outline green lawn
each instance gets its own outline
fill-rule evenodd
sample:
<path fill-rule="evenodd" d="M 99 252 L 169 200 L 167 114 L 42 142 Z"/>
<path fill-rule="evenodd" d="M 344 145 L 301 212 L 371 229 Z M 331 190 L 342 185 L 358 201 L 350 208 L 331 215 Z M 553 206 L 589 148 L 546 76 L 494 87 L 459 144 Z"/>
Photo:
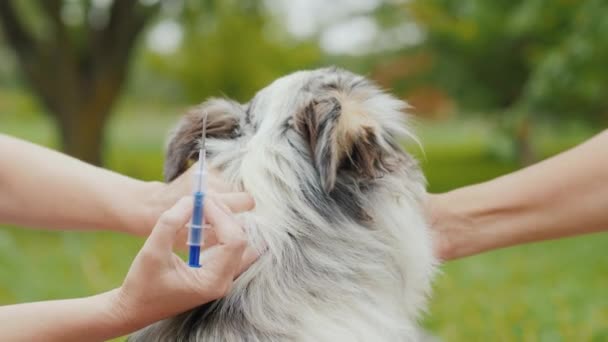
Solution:
<path fill-rule="evenodd" d="M 506 249 L 445 264 L 435 284 L 435 291 L 425 325 L 447 341 L 608 341 L 608 233 Z M 0 304 L 90 295 L 119 285 L 142 241 L 133 237 L 102 232 L 88 233 L 61 232 L 53 233 L 0 226 Z M 493 137 L 485 124 L 472 121 L 465 123 L 451 122 L 433 125 L 421 125 L 418 129 L 425 147 L 424 154 L 416 147 L 412 147 L 420 157 L 433 191 L 441 191 L 491 178 L 517 168 L 512 163 L 501 162 L 489 156 L 487 146 Z M 162 147 L 166 132 L 175 120 L 176 109 L 142 108 L 121 104 L 118 116 L 110 123 L 107 155 L 110 168 L 129 175 L 145 179 L 160 179 L 162 166 Z M 44 144 L 56 145 L 56 137 L 49 122 L 37 115 L 8 115 L 10 111 L 26 112 L 35 110 L 27 100 L 13 107 L 3 107 L 0 97 L 0 132 L 11 134 Z M 554 153 L 587 138 L 589 133 L 569 133 L 545 131 L 538 139 L 542 154 Z"/>

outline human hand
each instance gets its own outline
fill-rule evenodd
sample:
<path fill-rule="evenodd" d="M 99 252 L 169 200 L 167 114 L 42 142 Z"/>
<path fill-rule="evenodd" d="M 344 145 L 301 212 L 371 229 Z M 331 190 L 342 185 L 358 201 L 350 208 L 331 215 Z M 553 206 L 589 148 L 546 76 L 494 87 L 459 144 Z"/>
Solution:
<path fill-rule="evenodd" d="M 205 240 L 216 242 L 204 254 L 205 259 L 201 268 L 191 268 L 173 252 L 173 246 L 180 232 L 188 222 L 192 213 L 192 198 L 186 197 L 162 214 L 148 239 L 134 260 L 122 286 L 114 293 L 114 310 L 136 330 L 159 320 L 172 316 L 221 297 L 228 293 L 235 277 L 247 268 L 257 257 L 257 252 L 247 245 L 245 233 L 227 208 L 209 196 L 205 201 L 204 211 L 206 222 L 214 229 L 208 229 L 215 235 Z"/>
<path fill-rule="evenodd" d="M 131 229 L 131 233 L 142 236 L 148 236 L 150 230 L 163 212 L 171 207 L 181 198 L 192 194 L 194 177 L 194 173 L 199 163 L 195 163 L 185 172 L 170 183 L 161 183 L 155 182 L 150 184 L 149 190 L 141 194 L 146 198 L 141 199 L 146 203 L 145 217 L 135 222 L 135 226 Z M 230 185 L 225 183 L 217 173 L 211 168 L 207 177 L 208 187 L 208 193 L 216 198 L 218 203 L 222 203 L 234 212 L 238 212 L 250 210 L 254 207 L 254 202 L 252 197 L 248 194 L 244 192 L 234 192 Z M 178 241 L 186 241 L 183 239 L 178 239 Z"/>
<path fill-rule="evenodd" d="M 457 214 L 455 210 L 452 210 L 454 205 L 449 203 L 449 201 L 444 194 L 427 194 L 424 204 L 424 209 L 432 234 L 434 251 L 437 258 L 443 261 L 451 260 L 466 256 L 476 252 L 470 249 L 475 245 L 467 242 L 467 240 L 471 241 L 473 238 L 471 235 L 473 225 L 470 219 L 464 215 Z"/>
<path fill-rule="evenodd" d="M 197 161 L 186 171 L 171 182 L 166 184 L 167 186 L 163 194 L 166 201 L 172 201 L 169 203 L 175 203 L 180 198 L 184 196 L 190 195 L 193 189 L 194 175 L 199 165 Z M 221 194 L 227 194 L 232 192 L 230 185 L 224 182 L 219 175 L 214 169 L 209 169 L 208 172 L 207 183 L 209 192 Z"/>

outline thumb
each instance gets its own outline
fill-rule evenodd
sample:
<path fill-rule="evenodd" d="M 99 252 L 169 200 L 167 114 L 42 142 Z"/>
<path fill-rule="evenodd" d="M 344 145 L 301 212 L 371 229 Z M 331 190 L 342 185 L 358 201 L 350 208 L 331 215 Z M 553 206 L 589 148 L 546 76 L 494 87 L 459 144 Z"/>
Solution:
<path fill-rule="evenodd" d="M 145 244 L 143 248 L 151 248 L 152 250 L 172 253 L 174 244 L 177 238 L 179 230 L 183 229 L 190 219 L 192 215 L 193 205 L 193 201 L 192 197 L 182 197 L 176 204 L 161 215 Z"/>

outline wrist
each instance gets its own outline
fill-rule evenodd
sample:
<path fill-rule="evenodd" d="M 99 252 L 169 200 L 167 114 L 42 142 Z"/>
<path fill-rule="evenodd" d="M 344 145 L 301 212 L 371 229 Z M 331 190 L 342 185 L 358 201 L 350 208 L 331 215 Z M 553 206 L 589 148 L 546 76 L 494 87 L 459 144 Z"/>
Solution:
<path fill-rule="evenodd" d="M 132 198 L 123 209 L 127 209 L 124 215 L 123 232 L 140 236 L 148 236 L 151 230 L 162 213 L 168 207 L 163 197 L 166 189 L 166 184 L 159 182 L 151 181 L 149 182 L 139 182 L 132 190 Z"/>
<path fill-rule="evenodd" d="M 141 322 L 140 320 L 141 316 L 134 312 L 132 307 L 128 302 L 128 298 L 125 297 L 122 287 L 120 287 L 98 295 L 97 294 L 98 300 L 102 301 L 101 307 L 103 308 L 101 318 L 104 319 L 104 323 L 108 330 L 116 332 L 116 336 L 120 336 L 132 333 L 153 322 Z"/>
<path fill-rule="evenodd" d="M 434 233 L 435 248 L 439 258 L 445 261 L 452 260 L 479 253 L 482 249 L 483 242 L 482 240 L 483 236 L 479 232 L 477 222 L 478 210 L 472 206 L 473 201 L 469 199 L 463 198 L 463 194 L 459 193 L 460 189 L 446 193 L 433 195 L 429 195 L 427 206 L 431 226 Z"/>
<path fill-rule="evenodd" d="M 435 203 L 437 207 L 438 217 L 435 229 L 438 231 L 444 241 L 444 260 L 456 259 L 512 245 L 517 243 L 517 225 L 520 223 L 512 220 L 512 212 L 524 212 L 525 208 L 521 202 L 507 196 L 498 197 L 493 194 L 504 192 L 493 187 L 491 183 L 482 183 L 451 191 L 437 196 Z M 520 203 L 518 208 L 514 203 Z"/>
<path fill-rule="evenodd" d="M 150 181 L 145 184 L 145 190 L 141 198 L 142 198 L 144 217 L 140 223 L 139 221 L 139 227 L 138 231 L 143 231 L 144 233 L 139 235 L 147 236 L 155 225 L 162 213 L 173 205 L 173 201 L 169 200 L 167 195 L 169 191 L 168 184 L 162 182 Z"/>
<path fill-rule="evenodd" d="M 113 290 L 82 299 L 84 301 L 85 306 L 94 310 L 94 322 L 89 323 L 90 328 L 89 333 L 90 340 L 106 340 L 126 335 L 136 331 L 141 328 L 121 303 L 120 293 L 120 289 Z"/>
<path fill-rule="evenodd" d="M 429 225 L 432 233 L 434 249 L 436 255 L 440 260 L 445 261 L 452 259 L 453 249 L 453 242 L 450 236 L 453 225 L 449 223 L 451 216 L 449 210 L 450 208 L 444 204 L 444 198 L 447 194 L 428 194 L 424 205 L 427 219 Z"/>

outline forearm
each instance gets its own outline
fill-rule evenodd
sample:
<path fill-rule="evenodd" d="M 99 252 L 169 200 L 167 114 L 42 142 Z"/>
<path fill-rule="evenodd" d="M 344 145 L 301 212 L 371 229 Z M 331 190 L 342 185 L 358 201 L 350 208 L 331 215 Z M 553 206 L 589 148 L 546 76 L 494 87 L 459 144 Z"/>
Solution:
<path fill-rule="evenodd" d="M 436 216 L 435 229 L 443 236 L 440 254 L 449 259 L 475 254 L 488 250 L 530 242 L 600 231 L 608 229 L 608 146 L 608 130 L 585 143 L 559 155 L 522 170 L 488 182 L 459 189 L 445 194 L 432 196 L 433 205 L 440 214 Z"/>
<path fill-rule="evenodd" d="M 140 328 L 123 319 L 120 312 L 116 312 L 113 298 L 118 290 L 112 291 L 91 297 L 63 300 L 19 304 L 0 307 L 0 340 L 8 341 L 103 341 L 130 333 Z"/>
<path fill-rule="evenodd" d="M 245 232 L 230 211 L 210 197 L 205 200 L 204 215 L 211 228 L 206 232 L 207 242 L 213 242 L 205 255 L 205 268 L 191 268 L 172 251 L 180 233 L 192 216 L 193 204 L 192 197 L 184 197 L 162 214 L 145 243 L 133 262 L 121 287 L 93 297 L 22 304 L 0 307 L 0 341 L 102 341 L 131 333 L 160 320 L 171 317 L 226 295 L 236 277 L 255 261 L 258 255 L 256 250 L 248 246 Z"/>
<path fill-rule="evenodd" d="M 2 158 L 2 167 L 0 167 L 0 222 L 28 226 L 68 229 L 108 229 L 135 232 L 142 226 L 152 227 L 155 217 L 148 212 L 154 208 L 152 195 L 161 184 L 138 181 L 101 168 L 96 167 L 51 150 L 23 141 L 6 136 L 0 135 L 0 154 Z M 157 209 L 159 215 L 162 208 Z"/>

